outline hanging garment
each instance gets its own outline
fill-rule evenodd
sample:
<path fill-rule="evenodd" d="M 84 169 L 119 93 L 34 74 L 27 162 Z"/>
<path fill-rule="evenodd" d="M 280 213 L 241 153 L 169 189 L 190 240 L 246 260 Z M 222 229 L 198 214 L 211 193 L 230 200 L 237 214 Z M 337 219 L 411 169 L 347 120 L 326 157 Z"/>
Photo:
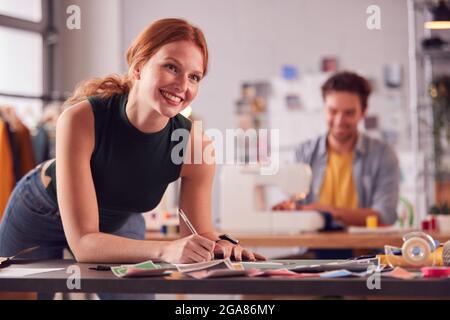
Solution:
<path fill-rule="evenodd" d="M 21 176 L 20 165 L 20 158 L 16 139 L 16 135 L 14 131 L 12 129 L 8 122 L 4 122 L 7 128 L 10 148 L 12 156 L 14 173 L 15 180 L 16 182 L 20 180 Z"/>
<path fill-rule="evenodd" d="M 33 137 L 32 141 L 35 160 L 37 164 L 43 163 L 45 161 L 50 159 L 49 151 L 50 147 L 49 135 L 48 134 L 44 126 L 42 124 L 37 127 L 36 135 Z"/>
<path fill-rule="evenodd" d="M 27 127 L 21 122 L 19 122 L 15 133 L 19 157 L 19 169 L 21 177 L 27 173 L 34 168 L 35 164 L 34 154 L 32 144 L 31 136 L 29 131 Z"/>
<path fill-rule="evenodd" d="M 3 215 L 4 208 L 6 207 L 7 202 L 15 184 L 15 180 L 13 162 L 12 154 L 9 141 L 9 137 L 8 130 L 5 123 L 0 118 L 0 184 L 0 222 Z"/>
<path fill-rule="evenodd" d="M 10 195 L 14 187 L 16 181 L 13 156 L 13 153 L 11 149 L 10 139 L 12 138 L 17 142 L 16 132 L 9 131 L 9 126 L 0 117 L 0 224 Z M 19 140 L 21 141 L 21 147 L 17 143 L 15 146 L 16 157 L 19 158 L 21 153 L 27 156 L 28 152 L 26 148 L 30 148 L 30 152 L 32 156 L 31 144 L 31 140 L 28 129 L 24 130 L 22 128 Z M 19 292 L 0 292 L 0 300 L 36 300 L 37 294 L 33 292 L 27 292 L 23 293 Z M 17 174 L 24 174 L 22 171 L 29 167 L 31 163 L 29 159 L 21 160 L 17 161 L 18 166 L 16 170 Z M 28 144 L 26 135 L 28 132 L 28 136 L 29 144 Z"/>

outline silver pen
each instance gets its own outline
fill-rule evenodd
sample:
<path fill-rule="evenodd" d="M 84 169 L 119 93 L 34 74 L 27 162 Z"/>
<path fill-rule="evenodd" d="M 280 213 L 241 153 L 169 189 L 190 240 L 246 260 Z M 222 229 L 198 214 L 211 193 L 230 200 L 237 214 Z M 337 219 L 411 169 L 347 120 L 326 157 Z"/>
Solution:
<path fill-rule="evenodd" d="M 195 229 L 185 214 L 182 209 L 179 208 L 178 211 L 179 215 L 180 215 L 184 222 L 193 234 L 198 235 L 197 231 Z"/>

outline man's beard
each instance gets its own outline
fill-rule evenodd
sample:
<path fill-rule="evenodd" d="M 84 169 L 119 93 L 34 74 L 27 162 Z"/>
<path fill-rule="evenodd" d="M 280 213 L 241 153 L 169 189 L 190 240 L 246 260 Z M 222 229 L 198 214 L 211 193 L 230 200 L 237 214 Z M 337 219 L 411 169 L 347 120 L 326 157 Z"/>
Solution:
<path fill-rule="evenodd" d="M 333 138 L 337 141 L 341 143 L 346 143 L 351 141 L 354 140 L 357 134 L 357 132 L 355 131 L 350 132 L 344 135 L 335 134 L 331 129 L 331 134 Z"/>

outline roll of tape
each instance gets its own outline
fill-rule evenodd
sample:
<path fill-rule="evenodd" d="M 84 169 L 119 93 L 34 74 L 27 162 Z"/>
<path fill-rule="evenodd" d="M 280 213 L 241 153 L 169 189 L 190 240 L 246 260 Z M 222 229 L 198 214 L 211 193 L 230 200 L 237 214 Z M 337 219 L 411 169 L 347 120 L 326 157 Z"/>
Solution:
<path fill-rule="evenodd" d="M 405 261 L 409 264 L 415 267 L 425 266 L 431 254 L 431 250 L 430 245 L 424 238 L 413 237 L 404 242 L 402 249 L 402 255 Z"/>

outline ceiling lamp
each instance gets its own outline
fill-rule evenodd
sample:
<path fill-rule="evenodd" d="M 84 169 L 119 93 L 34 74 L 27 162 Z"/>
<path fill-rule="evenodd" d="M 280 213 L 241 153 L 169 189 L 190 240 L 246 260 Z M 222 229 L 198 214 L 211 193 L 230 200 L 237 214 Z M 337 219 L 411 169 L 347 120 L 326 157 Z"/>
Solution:
<path fill-rule="evenodd" d="M 431 7 L 430 12 L 431 10 L 432 16 L 432 21 L 425 22 L 424 27 L 427 29 L 450 29 L 450 9 L 448 4 L 446 0 L 440 0 L 437 5 Z"/>

